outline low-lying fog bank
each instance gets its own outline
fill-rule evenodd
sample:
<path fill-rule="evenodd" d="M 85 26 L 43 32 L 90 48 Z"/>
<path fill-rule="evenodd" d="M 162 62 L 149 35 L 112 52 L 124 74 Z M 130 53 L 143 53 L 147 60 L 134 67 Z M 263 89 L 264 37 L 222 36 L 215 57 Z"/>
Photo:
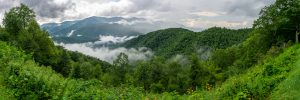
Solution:
<path fill-rule="evenodd" d="M 96 57 L 100 59 L 108 62 L 111 63 L 115 60 L 120 53 L 124 53 L 129 56 L 128 57 L 130 62 L 134 62 L 140 60 L 146 60 L 152 57 L 153 55 L 152 51 L 144 47 L 142 48 L 136 48 L 138 49 L 132 48 L 128 49 L 123 47 L 116 48 L 102 47 L 92 47 L 96 44 L 94 43 L 89 43 L 71 44 L 67 44 L 61 43 L 56 45 L 62 46 L 66 49 L 72 51 L 77 51 L 90 56 Z"/>

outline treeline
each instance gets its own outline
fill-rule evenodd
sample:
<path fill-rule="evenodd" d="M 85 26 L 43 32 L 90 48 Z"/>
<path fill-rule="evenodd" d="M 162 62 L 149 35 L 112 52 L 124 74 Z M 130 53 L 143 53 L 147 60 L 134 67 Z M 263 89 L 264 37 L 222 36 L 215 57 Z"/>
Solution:
<path fill-rule="evenodd" d="M 108 63 L 95 58 L 91 57 L 75 52 L 68 51 L 60 47 L 56 47 L 46 31 L 41 29 L 35 19 L 35 13 L 29 8 L 26 5 L 22 4 L 18 7 L 12 8 L 9 12 L 5 13 L 5 16 L 3 20 L 3 28 L 0 28 L 0 40 L 8 43 L 17 47 L 21 50 L 24 50 L 27 54 L 31 54 L 33 59 L 38 63 L 46 66 L 50 66 L 56 71 L 67 77 L 70 76 L 75 76 L 73 74 L 79 73 L 77 70 L 79 71 L 91 69 L 89 73 L 95 73 L 93 69 L 99 69 L 100 67 L 104 69 L 109 68 L 107 67 L 112 66 Z M 89 65 L 87 69 L 86 67 Z"/>
<path fill-rule="evenodd" d="M 300 20 L 296 15 L 300 13 L 300 3 L 296 0 L 277 0 L 275 4 L 269 6 L 263 9 L 258 20 L 256 20 L 253 29 L 230 30 L 221 28 L 213 28 L 202 32 L 204 33 L 196 33 L 183 29 L 170 29 L 157 31 L 137 38 L 128 43 L 128 46 L 146 46 L 158 52 L 163 57 L 154 57 L 148 61 L 140 61 L 134 64 L 129 64 L 128 57 L 125 53 L 121 53 L 112 65 L 91 57 L 85 56 L 81 54 L 64 50 L 60 47 L 55 47 L 53 43 L 45 31 L 41 30 L 35 21 L 33 11 L 24 5 L 11 9 L 4 17 L 4 27 L 0 29 L 0 39 L 15 47 L 6 46 L 6 43 L 0 43 L 3 48 L 0 57 L 0 64 L 4 70 L 3 76 L 0 75 L 0 88 L 6 91 L 14 97 L 23 97 L 43 99 L 64 97 L 83 98 L 95 98 L 100 96 L 107 96 L 116 99 L 134 99 L 143 97 L 153 93 L 163 93 L 158 95 L 162 96 L 167 95 L 182 97 L 187 95 L 199 97 L 203 97 L 207 99 L 219 98 L 238 99 L 260 99 L 269 98 L 280 83 L 288 77 L 291 70 L 298 59 L 299 49 L 298 45 L 292 47 L 286 51 L 285 49 L 298 42 L 299 26 Z M 203 46 L 210 46 L 215 49 L 211 57 L 204 61 L 200 59 L 198 54 L 194 52 L 198 48 L 197 45 Z M 35 62 L 44 65 L 49 66 L 57 72 L 61 73 L 65 77 L 62 77 L 49 69 L 44 68 L 38 68 Z M 176 54 L 180 54 L 185 52 L 189 56 L 173 59 L 164 59 L 167 57 Z M 45 79 L 43 74 L 39 73 L 40 76 L 32 75 L 38 69 L 45 70 Z M 235 31 L 240 35 L 232 35 Z M 20 53 L 23 49 L 27 54 Z M 217 33 L 224 34 L 216 37 Z M 29 63 L 24 67 L 21 66 L 25 63 Z M 156 37 L 162 33 L 163 37 Z M 11 52 L 17 52 L 15 56 Z M 50 78 L 46 75 L 55 76 Z M 108 90 L 108 94 L 103 91 Z M 109 93 L 116 94 L 112 96 Z"/>
<path fill-rule="evenodd" d="M 176 55 L 190 55 L 196 52 L 200 54 L 207 51 L 213 51 L 216 49 L 223 49 L 240 43 L 245 40 L 248 36 L 252 29 L 238 29 L 238 30 L 222 28 L 218 27 L 214 27 L 208 29 L 201 32 L 193 32 L 189 30 L 180 28 L 173 28 L 161 30 L 156 31 L 148 33 L 149 34 L 139 36 L 139 37 L 128 41 L 120 45 L 130 48 L 146 47 L 152 49 L 155 53 L 157 55 L 161 56 L 165 58 L 169 58 Z"/>
<path fill-rule="evenodd" d="M 110 86 L 114 87 L 127 86 L 142 87 L 145 93 L 150 92 L 158 93 L 175 91 L 182 94 L 197 90 L 210 89 L 217 82 L 224 81 L 222 75 L 218 75 L 217 71 L 213 64 L 199 60 L 198 55 L 194 54 L 191 56 L 183 57 L 177 60 L 170 60 L 163 57 L 155 57 L 149 61 L 141 61 L 130 65 L 127 54 L 121 53 L 115 61 L 111 64 L 102 61 L 92 57 L 86 56 L 82 54 L 65 50 L 61 47 L 56 47 L 46 31 L 41 29 L 35 20 L 34 12 L 22 3 L 21 6 L 12 9 L 6 13 L 3 22 L 5 27 L 1 29 L 0 36 L 1 40 L 19 48 L 20 50 L 24 50 L 28 55 L 31 55 L 33 60 L 41 65 L 49 66 L 54 70 L 67 78 L 82 79 L 86 80 L 95 79 L 102 81 L 104 86 Z M 171 44 L 174 40 L 171 38 L 180 37 L 186 38 L 183 33 L 179 36 L 170 37 L 171 41 L 167 41 Z M 173 33 L 179 32 L 183 29 L 169 29 Z M 166 48 L 172 45 L 165 45 Z M 185 62 L 180 61 L 185 59 Z"/>
<path fill-rule="evenodd" d="M 200 62 L 197 56 L 195 55 L 184 65 L 176 61 L 169 62 L 165 59 L 158 57 L 156 57 L 149 61 L 142 61 L 130 66 L 127 54 L 121 53 L 112 65 L 92 57 L 86 56 L 82 54 L 65 50 L 61 47 L 56 47 L 46 31 L 42 30 L 37 23 L 35 19 L 35 15 L 33 11 L 22 3 L 21 6 L 13 8 L 5 14 L 3 21 L 4 28 L 1 28 L 0 36 L 1 40 L 19 48 L 20 50 L 24 50 L 27 54 L 31 55 L 33 60 L 41 65 L 50 66 L 54 70 L 67 78 L 82 79 L 88 80 L 91 79 L 97 79 L 102 81 L 104 85 L 118 87 L 123 85 L 132 86 L 143 87 L 146 93 L 152 91 L 158 93 L 176 91 L 180 93 L 187 93 L 188 90 L 196 90 L 196 87 L 200 89 L 205 88 L 204 86 L 208 84 L 214 84 L 214 82 L 207 83 L 209 78 L 214 76 L 210 72 L 204 68 L 200 68 Z"/>

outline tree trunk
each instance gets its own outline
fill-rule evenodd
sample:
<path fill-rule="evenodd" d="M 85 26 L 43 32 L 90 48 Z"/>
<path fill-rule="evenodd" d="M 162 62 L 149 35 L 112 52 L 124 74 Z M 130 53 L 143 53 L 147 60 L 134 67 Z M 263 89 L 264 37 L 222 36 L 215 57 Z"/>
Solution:
<path fill-rule="evenodd" d="M 296 32 L 296 34 L 295 39 L 296 37 L 295 43 L 299 43 L 299 39 L 298 36 L 299 34 L 297 30 Z"/>

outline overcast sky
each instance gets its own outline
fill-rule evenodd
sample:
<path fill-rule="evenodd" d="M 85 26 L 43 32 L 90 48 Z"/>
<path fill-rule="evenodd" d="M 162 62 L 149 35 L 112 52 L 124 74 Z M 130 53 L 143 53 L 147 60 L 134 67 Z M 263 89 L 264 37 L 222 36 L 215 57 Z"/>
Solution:
<path fill-rule="evenodd" d="M 4 15 L 4 12 L 8 10 L 12 7 L 17 6 L 21 3 L 27 4 L 30 7 L 35 11 L 37 15 L 37 19 L 40 24 L 51 22 L 59 22 L 69 20 L 81 19 L 92 16 L 110 16 L 133 17 L 139 17 L 144 18 L 155 21 L 157 20 L 162 21 L 167 21 L 174 22 L 185 25 L 185 26 L 195 28 L 206 28 L 214 26 L 227 27 L 232 28 L 236 28 L 251 27 L 254 20 L 257 18 L 261 8 L 274 2 L 274 0 L 0 0 L 0 18 L 2 19 Z"/>

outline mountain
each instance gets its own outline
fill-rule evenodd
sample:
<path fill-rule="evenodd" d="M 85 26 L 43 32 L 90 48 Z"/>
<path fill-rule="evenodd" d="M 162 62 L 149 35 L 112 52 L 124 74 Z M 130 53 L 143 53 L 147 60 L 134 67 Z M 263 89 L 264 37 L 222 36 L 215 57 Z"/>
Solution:
<path fill-rule="evenodd" d="M 173 56 L 177 54 L 181 54 L 188 55 L 192 53 L 210 53 L 206 51 L 209 51 L 215 49 L 227 48 L 233 45 L 238 44 L 245 40 L 248 36 L 248 35 L 251 31 L 251 29 L 241 29 L 237 30 L 215 27 L 208 29 L 201 32 L 194 32 L 186 29 L 180 28 L 173 28 L 155 31 L 144 35 L 142 35 L 137 38 L 135 38 L 124 43 L 121 45 L 128 48 L 132 48 L 145 47 L 152 49 L 156 54 L 165 57 L 169 57 Z"/>
<path fill-rule="evenodd" d="M 166 22 L 158 21 L 149 21 L 145 19 L 141 18 L 131 17 L 133 18 L 113 17 L 97 17 L 93 16 L 95 17 L 90 17 L 85 19 L 72 21 L 67 21 L 60 23 L 49 23 L 41 25 L 41 27 L 49 32 L 51 36 L 56 42 L 71 43 L 75 43 L 94 42 L 99 40 L 100 36 L 107 36 L 122 37 L 126 36 L 128 37 L 141 35 L 145 33 L 159 29 L 161 29 L 171 27 L 185 27 L 179 24 Z"/>

